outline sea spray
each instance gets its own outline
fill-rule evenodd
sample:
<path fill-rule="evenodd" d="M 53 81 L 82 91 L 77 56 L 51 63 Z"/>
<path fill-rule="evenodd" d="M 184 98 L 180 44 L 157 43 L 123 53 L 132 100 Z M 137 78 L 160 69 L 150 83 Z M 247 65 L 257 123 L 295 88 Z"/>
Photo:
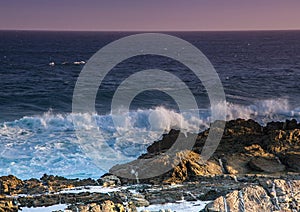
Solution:
<path fill-rule="evenodd" d="M 95 114 L 72 114 L 68 113 L 64 114 L 49 112 L 39 116 L 26 116 L 20 119 L 13 121 L 0 123 L 0 134 L 1 146 L 0 155 L 2 159 L 0 163 L 2 168 L 0 175 L 14 174 L 22 178 L 39 177 L 45 173 L 57 174 L 67 177 L 96 177 L 107 172 L 107 170 L 101 170 L 101 167 L 96 167 L 91 160 L 82 151 L 78 143 L 77 137 L 74 128 L 73 120 L 80 124 L 78 128 L 86 133 L 96 124 L 104 139 L 92 142 L 105 142 L 119 154 L 125 156 L 128 160 L 132 160 L 144 153 L 147 147 L 155 141 L 160 139 L 163 133 L 167 133 L 171 129 L 177 129 L 181 127 L 183 133 L 190 132 L 196 133 L 209 127 L 210 119 L 210 110 L 206 109 L 199 110 L 200 120 L 190 115 L 189 111 L 185 111 L 179 112 L 162 107 L 158 107 L 151 109 L 142 109 L 130 111 L 129 114 L 124 115 L 127 119 L 118 131 L 115 128 L 110 114 L 105 115 Z M 261 124 L 265 124 L 270 121 L 282 121 L 293 118 L 300 120 L 300 108 L 291 109 L 286 99 L 272 99 L 270 100 L 263 100 L 251 105 L 240 105 L 228 103 L 228 107 L 227 116 L 228 120 L 239 118 L 252 118 Z M 103 152 L 100 157 L 112 157 Z M 113 160 L 106 165 L 111 166 L 115 165 Z M 129 132 L 128 129 L 134 129 Z M 151 124 L 149 119 L 151 116 Z"/>

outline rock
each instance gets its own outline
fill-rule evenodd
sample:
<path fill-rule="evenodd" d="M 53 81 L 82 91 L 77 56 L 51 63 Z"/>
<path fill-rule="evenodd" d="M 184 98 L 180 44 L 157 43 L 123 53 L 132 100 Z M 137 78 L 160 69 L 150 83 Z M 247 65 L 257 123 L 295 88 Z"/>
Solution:
<path fill-rule="evenodd" d="M 287 211 L 294 209 L 294 211 L 299 211 L 300 209 L 300 196 L 299 192 L 300 188 L 300 180 L 290 180 L 276 179 L 273 181 L 269 180 L 264 184 L 262 184 L 266 190 L 267 190 L 271 197 L 274 205 L 275 205 L 278 210 Z"/>
<path fill-rule="evenodd" d="M 250 209 L 254 211 L 270 211 L 274 208 L 272 202 L 271 204 L 270 198 L 267 194 L 263 187 L 259 186 L 251 186 L 244 188 L 241 193 L 242 193 L 244 204 L 245 211 Z M 242 199 L 241 196 L 240 199 Z"/>
<path fill-rule="evenodd" d="M 91 203 L 87 205 L 81 205 L 73 207 L 71 211 L 74 212 L 72 211 L 76 212 L 74 211 L 79 212 L 102 212 L 100 205 L 99 205 L 96 203 Z"/>
<path fill-rule="evenodd" d="M 300 172 L 300 152 L 290 152 L 286 153 L 283 157 L 283 160 L 284 162 L 288 167 L 290 171 Z"/>
<path fill-rule="evenodd" d="M 300 150 L 300 129 L 295 129 L 291 130 L 276 130 L 269 133 L 269 139 L 265 139 L 263 143 L 265 144 L 265 148 L 275 154 L 282 155 L 283 155 L 287 152 L 294 151 L 299 152 Z"/>
<path fill-rule="evenodd" d="M 236 136 L 255 135 L 260 135 L 262 134 L 262 130 L 263 128 L 258 123 L 253 120 L 249 119 L 250 120 L 239 119 L 235 119 L 237 120 L 233 120 L 226 122 L 226 124 L 224 134 L 224 136 L 228 137 L 231 136 L 238 137 Z"/>
<path fill-rule="evenodd" d="M 294 180 L 290 181 L 278 179 L 273 180 L 265 180 L 260 183 L 262 186 L 257 185 L 253 185 L 247 186 L 240 190 L 236 190 L 230 193 L 225 196 L 221 196 L 211 203 L 207 205 L 204 211 L 257 211 L 299 211 L 300 207 L 300 200 L 299 196 L 300 184 L 300 180 Z"/>
<path fill-rule="evenodd" d="M 277 159 L 275 158 L 274 158 L 257 157 L 253 158 L 249 161 L 249 166 L 255 171 L 257 171 L 271 173 L 283 172 L 285 170 L 285 166 L 279 163 Z"/>
<path fill-rule="evenodd" d="M 132 201 L 135 205 L 135 206 L 140 207 L 146 207 L 150 205 L 149 201 L 145 200 L 147 199 L 141 198 L 139 198 L 135 197 L 131 199 Z"/>
<path fill-rule="evenodd" d="M 224 198 L 223 196 L 218 198 L 213 202 L 207 205 L 205 209 L 205 211 L 211 212 L 216 211 L 224 212 L 229 211 L 246 211 L 250 210 L 255 211 L 272 211 L 273 207 L 270 198 L 262 187 L 258 186 L 250 186 L 245 188 L 240 191 L 234 191 L 228 194 Z"/>
<path fill-rule="evenodd" d="M 212 157 L 204 164 L 199 162 L 201 159 L 201 153 L 204 147 L 209 131 L 208 129 L 198 134 L 196 138 L 196 142 L 192 150 L 174 152 L 170 154 L 165 151 L 173 147 L 177 138 L 182 138 L 188 140 L 194 134 L 186 134 L 189 136 L 185 137 L 177 130 L 172 130 L 159 141 L 155 142 L 147 148 L 147 153 L 139 157 L 139 159 L 153 159 L 146 166 L 142 160 L 136 160 L 129 163 L 115 166 L 111 168 L 110 173 L 120 176 L 125 176 L 134 180 L 120 179 L 124 183 L 135 183 L 135 175 L 128 176 L 134 166 L 141 173 L 156 172 L 162 175 L 146 180 L 141 180 L 139 182 L 159 184 L 162 182 L 171 183 L 179 183 L 185 181 L 193 181 L 194 176 L 204 176 L 228 174 L 254 174 L 258 172 L 263 172 L 267 174 L 289 171 L 300 172 L 297 161 L 300 150 L 300 125 L 295 120 L 283 122 L 273 122 L 264 127 L 252 120 L 237 119 L 227 122 L 222 139 Z M 161 170 L 165 170 L 170 167 L 172 163 L 171 170 L 161 174 L 157 167 Z M 139 175 L 141 179 L 144 177 Z"/>
<path fill-rule="evenodd" d="M 272 121 L 272 122 L 267 123 L 267 125 L 265 126 L 263 130 L 265 134 L 266 133 L 267 134 L 273 131 L 280 130 L 284 129 L 284 123 L 282 122 L 276 122 Z"/>
<path fill-rule="evenodd" d="M 6 200 L 0 200 L 0 212 L 16 212 L 18 211 L 18 207 L 15 203 L 14 205 L 14 201 L 13 200 L 9 200 L 5 201 Z"/>
<path fill-rule="evenodd" d="M 155 183 L 159 184 L 164 183 L 179 183 L 184 181 L 188 179 L 191 180 L 196 176 L 211 176 L 215 175 L 222 174 L 222 170 L 218 163 L 214 160 L 207 161 L 205 164 L 201 164 L 201 158 L 199 154 L 192 151 L 185 151 L 177 152 L 174 156 L 166 155 L 162 155 L 162 157 L 152 159 L 150 165 L 142 165 L 142 161 L 136 160 L 127 164 L 119 165 L 112 167 L 110 171 L 115 174 L 121 176 L 124 174 L 129 174 L 133 167 L 137 167 L 137 164 L 141 170 L 141 168 L 146 169 L 142 172 L 146 173 L 150 171 L 156 171 L 156 167 L 171 167 L 171 170 L 160 176 L 148 179 L 141 179 L 140 181 L 144 183 Z"/>
<path fill-rule="evenodd" d="M 106 174 L 104 175 L 99 179 L 100 183 L 103 183 L 101 184 L 105 187 L 109 187 L 119 185 L 121 185 L 121 181 L 120 180 L 117 176 L 110 174 Z"/>
<path fill-rule="evenodd" d="M 137 209 L 133 202 L 129 202 L 127 207 L 127 211 L 130 212 L 137 212 Z"/>
<path fill-rule="evenodd" d="M 113 202 L 109 200 L 105 201 L 105 202 L 101 204 L 101 207 L 102 211 L 108 212 L 112 212 L 116 211 L 116 210 L 115 206 Z"/>
<path fill-rule="evenodd" d="M 23 181 L 12 175 L 8 175 L 10 176 L 4 176 L 0 177 L 0 195 L 2 194 L 6 194 L 10 195 L 19 193 L 19 189 L 24 185 Z"/>
<path fill-rule="evenodd" d="M 90 186 L 99 184 L 96 181 L 89 178 L 89 179 L 80 180 L 76 179 L 68 179 L 63 177 L 50 175 L 44 174 L 40 181 L 44 187 L 47 187 L 45 188 L 50 190 L 48 191 L 56 192 L 60 191 L 64 189 L 73 188 L 76 186 L 81 186 L 90 185 Z M 30 184 L 32 180 L 31 180 L 26 183 Z"/>
<path fill-rule="evenodd" d="M 222 174 L 222 170 L 218 163 L 214 161 L 209 161 L 205 163 L 207 164 L 200 164 L 201 159 L 200 155 L 192 151 L 185 151 L 177 153 L 177 159 L 179 164 L 175 166 L 169 178 L 165 180 L 165 182 L 172 183 L 179 183 L 184 181 L 189 178 L 193 178 L 193 176 L 205 176 Z"/>
<path fill-rule="evenodd" d="M 172 129 L 168 134 L 164 134 L 162 140 L 155 142 L 147 148 L 148 155 L 154 153 L 155 154 L 163 152 L 171 148 L 171 147 L 174 143 L 178 137 L 180 133 L 180 131 L 178 130 L 174 130 Z"/>
<path fill-rule="evenodd" d="M 293 119 L 291 120 L 286 120 L 286 121 L 283 126 L 283 129 L 286 130 L 290 130 L 299 129 L 300 126 L 298 125 L 297 120 Z"/>
<path fill-rule="evenodd" d="M 119 203 L 114 203 L 114 202 L 110 200 L 107 200 L 101 203 L 95 203 L 79 204 L 81 205 L 76 204 L 74 205 L 68 206 L 67 210 L 69 210 L 73 212 L 121 212 L 130 211 L 130 209 L 128 207 L 125 211 L 124 205 Z"/>

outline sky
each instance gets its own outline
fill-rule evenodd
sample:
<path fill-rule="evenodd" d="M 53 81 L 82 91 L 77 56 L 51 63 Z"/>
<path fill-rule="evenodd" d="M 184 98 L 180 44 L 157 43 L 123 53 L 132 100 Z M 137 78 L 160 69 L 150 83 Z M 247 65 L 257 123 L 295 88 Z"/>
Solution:
<path fill-rule="evenodd" d="M 223 30 L 275 30 L 300 29 L 300 0 L 0 0 L 0 29 L 23 30 L 56 30 L 111 31 L 190 31 Z"/>

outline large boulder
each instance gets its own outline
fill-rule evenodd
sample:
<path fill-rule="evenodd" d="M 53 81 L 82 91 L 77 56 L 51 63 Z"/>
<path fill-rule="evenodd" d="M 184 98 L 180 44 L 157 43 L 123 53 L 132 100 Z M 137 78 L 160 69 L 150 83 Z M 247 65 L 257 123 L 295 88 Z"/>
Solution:
<path fill-rule="evenodd" d="M 285 171 L 285 165 L 281 164 L 278 160 L 279 159 L 273 158 L 257 157 L 253 157 L 249 162 L 249 166 L 255 171 L 270 173 L 276 173 Z"/>
<path fill-rule="evenodd" d="M 206 176 L 219 175 L 223 173 L 221 168 L 217 161 L 213 160 L 208 161 L 205 163 L 201 163 L 201 157 L 199 154 L 192 151 L 187 150 L 183 151 L 177 152 L 174 156 L 165 154 L 160 155 L 160 157 L 148 161 L 147 165 L 143 164 L 143 160 L 136 160 L 129 163 L 115 166 L 110 169 L 110 172 L 120 177 L 122 182 L 129 182 L 121 176 L 127 176 L 129 172 L 132 174 L 131 178 L 134 179 L 134 173 L 131 172 L 133 167 L 139 167 L 137 168 L 144 173 L 153 171 L 157 171 L 157 167 L 161 167 L 159 168 L 166 171 L 161 175 L 147 179 L 136 179 L 140 181 L 139 182 L 159 184 L 164 183 L 179 183 L 184 181 L 188 179 L 191 180 L 195 176 Z M 168 167 L 171 170 L 167 170 Z"/>

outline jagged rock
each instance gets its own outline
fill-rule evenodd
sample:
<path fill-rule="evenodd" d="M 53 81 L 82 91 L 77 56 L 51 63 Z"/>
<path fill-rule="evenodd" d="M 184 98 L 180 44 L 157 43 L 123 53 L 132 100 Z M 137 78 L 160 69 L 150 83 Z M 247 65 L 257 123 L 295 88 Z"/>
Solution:
<path fill-rule="evenodd" d="M 148 154 L 152 154 L 153 153 L 155 154 L 163 152 L 171 148 L 171 147 L 174 143 L 178 137 L 180 132 L 179 130 L 173 130 L 173 129 L 167 134 L 163 135 L 162 140 L 160 141 L 155 142 L 150 146 L 147 149 Z"/>
<path fill-rule="evenodd" d="M 210 212 L 221 211 L 219 212 L 233 211 L 231 212 L 240 211 L 272 211 L 273 207 L 270 198 L 262 187 L 258 186 L 250 186 L 245 188 L 240 191 L 233 191 L 233 192 L 226 195 L 226 197 L 221 196 L 211 203 L 206 206 L 205 211 Z"/>
<path fill-rule="evenodd" d="M 12 175 L 8 175 L 10 176 L 4 176 L 0 177 L 0 194 L 9 194 L 9 195 L 13 194 L 18 193 L 18 190 L 24 185 L 23 181 Z"/>
<path fill-rule="evenodd" d="M 150 159 L 161 156 L 159 160 L 153 159 L 150 164 L 144 165 L 142 161 L 137 160 L 129 163 L 113 167 L 110 172 L 120 176 L 124 176 L 132 171 L 132 167 L 142 167 L 142 172 L 153 171 L 162 164 L 165 164 L 166 169 L 170 164 L 173 164 L 172 170 L 166 172 L 148 181 L 142 181 L 155 183 L 166 182 L 170 183 L 175 182 L 181 182 L 187 180 L 192 180 L 193 176 L 217 174 L 249 174 L 258 172 L 271 173 L 287 171 L 299 172 L 298 160 L 300 149 L 300 126 L 295 120 L 283 122 L 272 122 L 263 127 L 253 120 L 249 120 L 237 119 L 226 123 L 224 134 L 220 142 L 218 147 L 211 158 L 204 164 L 199 164 L 198 161 L 205 144 L 209 131 L 207 130 L 198 134 L 195 145 L 190 152 L 187 161 L 182 157 L 177 157 L 185 151 L 176 152 L 173 157 L 165 153 L 176 144 L 174 143 L 182 134 L 177 130 L 171 130 L 169 134 L 163 136 L 162 140 L 155 142 L 147 148 L 147 153 L 139 157 L 139 159 Z M 129 181 L 122 179 L 122 183 L 129 183 L 134 181 Z M 189 140 L 189 136 L 194 136 L 192 133 L 185 139 Z M 134 176 L 129 177 L 134 179 Z"/>
<path fill-rule="evenodd" d="M 275 179 L 274 181 L 270 180 L 262 180 L 261 185 L 263 186 L 248 186 L 240 190 L 236 190 L 230 193 L 225 196 L 221 196 L 211 203 L 207 205 L 204 211 L 234 211 L 288 211 L 300 211 L 300 196 L 299 192 L 300 188 L 300 180 L 296 180 L 286 181 L 288 180 Z"/>
<path fill-rule="evenodd" d="M 267 182 L 261 183 L 262 185 L 270 195 L 272 199 L 273 204 L 278 211 L 300 211 L 300 192 L 299 194 L 300 186 L 300 180 L 291 180 L 275 179 L 274 181 L 270 180 L 265 181 Z"/>
<path fill-rule="evenodd" d="M 262 134 L 262 130 L 263 128 L 258 123 L 253 120 L 249 119 L 250 120 L 239 119 L 235 119 L 237 120 L 233 120 L 226 122 L 226 124 L 224 134 L 225 136 L 230 137 L 228 136 L 234 137 L 248 135 L 260 135 Z"/>
<path fill-rule="evenodd" d="M 179 183 L 184 181 L 189 178 L 191 178 L 194 176 L 203 176 L 214 175 L 218 175 L 222 174 L 222 170 L 219 164 L 215 161 L 208 161 L 204 164 L 201 164 L 201 159 L 200 155 L 192 151 L 185 151 L 177 153 L 177 155 L 178 165 L 175 166 L 169 178 L 165 180 L 165 182 L 172 183 Z M 176 161 L 175 164 L 177 164 Z"/>
<path fill-rule="evenodd" d="M 262 172 L 273 173 L 282 172 L 285 170 L 285 166 L 279 163 L 277 159 L 275 158 L 258 157 L 254 157 L 256 158 L 252 158 L 249 162 L 249 165 L 253 170 Z"/>

